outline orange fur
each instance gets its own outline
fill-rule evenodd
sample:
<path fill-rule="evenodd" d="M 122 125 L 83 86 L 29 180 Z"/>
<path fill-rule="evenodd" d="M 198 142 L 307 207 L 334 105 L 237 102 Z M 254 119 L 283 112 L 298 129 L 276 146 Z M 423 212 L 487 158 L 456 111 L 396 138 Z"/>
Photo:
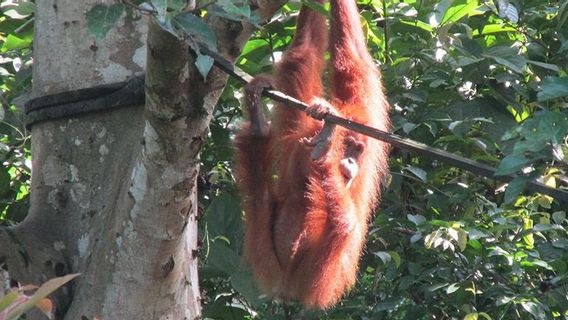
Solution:
<path fill-rule="evenodd" d="M 335 304 L 355 282 L 358 263 L 364 242 L 369 216 L 378 199 L 380 182 L 387 172 L 388 145 L 342 128 L 335 128 L 323 155 L 312 159 L 312 151 L 315 147 L 304 141 L 318 135 L 323 123 L 299 111 L 279 105 L 274 113 L 272 123 L 268 123 L 261 112 L 259 96 L 262 89 L 272 83 L 279 90 L 302 101 L 316 103 L 324 94 L 321 78 L 325 64 L 324 56 L 328 43 L 325 17 L 303 6 L 298 19 L 296 35 L 292 44 L 277 67 L 275 81 L 260 75 L 247 88 L 247 103 L 250 121 L 245 123 L 237 135 L 235 145 L 237 182 L 245 198 L 246 226 L 244 250 L 260 287 L 264 292 L 279 298 L 298 301 L 310 308 L 328 308 Z M 360 23 L 355 0 L 331 0 L 332 26 L 330 46 L 331 58 L 330 96 L 333 109 L 338 115 L 383 130 L 390 130 L 388 117 L 389 105 L 383 93 L 380 74 L 368 52 Z"/>

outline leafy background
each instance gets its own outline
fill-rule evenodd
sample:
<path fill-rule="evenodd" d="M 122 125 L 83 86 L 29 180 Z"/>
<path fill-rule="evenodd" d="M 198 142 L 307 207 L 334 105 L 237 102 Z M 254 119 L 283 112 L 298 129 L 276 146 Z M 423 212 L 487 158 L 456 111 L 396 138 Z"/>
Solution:
<path fill-rule="evenodd" d="M 25 101 L 31 88 L 31 76 L 32 54 L 31 47 L 33 35 L 33 14 L 35 5 L 31 1 L 18 4 L 11 1 L 1 1 L 0 7 L 0 146 L 0 223 L 9 224 L 20 221 L 25 217 L 29 203 L 28 196 L 31 166 L 29 132 L 24 128 L 22 115 L 23 111 L 22 101 Z"/>
<path fill-rule="evenodd" d="M 526 182 L 536 179 L 552 188 L 566 189 L 568 81 L 568 3 L 564 1 L 528 0 L 524 1 L 420 0 L 414 1 L 358 0 L 370 51 L 382 70 L 392 111 L 395 133 L 499 168 L 497 174 L 516 176 L 508 185 L 395 148 L 391 155 L 391 179 L 372 221 L 356 287 L 333 309 L 323 312 L 304 310 L 297 305 L 273 301 L 259 294 L 241 257 L 243 215 L 233 177 L 231 140 L 241 117 L 241 86 L 231 79 L 215 111 L 209 139 L 203 151 L 200 181 L 202 263 L 200 273 L 205 317 L 219 319 L 265 318 L 269 319 L 568 319 L 568 238 L 565 204 L 547 195 L 525 192 Z M 4 2 L 0 19 L 0 84 L 3 119 L 0 128 L 0 155 L 3 161 L 0 173 L 0 220 L 6 224 L 20 222 L 26 207 L 29 173 L 29 151 L 26 132 L 19 121 L 18 98 L 29 89 L 29 65 L 33 6 Z M 292 39 L 299 4 L 288 4 L 247 43 L 237 64 L 250 74 L 268 72 Z M 185 33 L 214 47 L 215 41 L 201 20 L 182 10 L 182 1 L 152 1 L 154 13 L 172 33 Z M 215 15 L 258 23 L 245 1 L 218 0 L 212 6 L 201 8 L 199 16 Z M 103 6 L 102 16 L 118 18 L 126 6 Z M 212 61 L 203 55 L 197 62 L 205 77 Z M 99 23 L 92 33 L 102 38 L 111 26 Z M 102 20 L 94 9 L 89 14 L 93 25 Z"/>

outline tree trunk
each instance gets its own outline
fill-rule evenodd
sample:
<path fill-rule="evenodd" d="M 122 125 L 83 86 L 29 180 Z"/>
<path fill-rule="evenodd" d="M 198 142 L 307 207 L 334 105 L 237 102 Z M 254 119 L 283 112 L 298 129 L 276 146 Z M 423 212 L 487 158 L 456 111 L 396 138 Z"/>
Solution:
<path fill-rule="evenodd" d="M 205 83 L 195 68 L 188 48 L 146 18 L 132 19 L 123 14 L 117 25 L 99 42 L 87 31 L 86 13 L 100 1 L 42 0 L 36 2 L 33 97 L 121 81 L 143 72 L 148 51 L 146 83 L 146 107 L 135 105 L 116 110 L 36 123 L 32 129 L 33 166 L 30 211 L 25 221 L 15 227 L 0 229 L 0 260 L 5 257 L 11 278 L 25 284 L 40 284 L 53 277 L 76 272 L 82 275 L 52 297 L 57 305 L 56 319 L 194 319 L 200 316 L 199 290 L 197 272 L 197 212 L 196 181 L 199 165 L 199 152 L 206 135 L 212 111 L 228 77 L 214 68 Z M 213 18 L 210 23 L 219 40 L 219 52 L 233 60 L 252 31 L 251 26 Z M 258 12 L 264 17 L 270 16 L 283 0 L 263 2 Z M 37 313 L 30 313 L 27 319 L 44 319 Z"/>

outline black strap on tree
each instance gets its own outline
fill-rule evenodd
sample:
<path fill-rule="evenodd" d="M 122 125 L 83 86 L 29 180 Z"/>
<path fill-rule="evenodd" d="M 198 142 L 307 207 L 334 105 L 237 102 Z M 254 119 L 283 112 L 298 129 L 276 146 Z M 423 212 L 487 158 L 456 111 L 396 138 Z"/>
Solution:
<path fill-rule="evenodd" d="M 144 100 L 144 76 L 138 76 L 127 81 L 39 97 L 28 101 L 25 106 L 26 124 L 28 128 L 38 122 L 75 116 L 87 113 L 109 111 L 135 104 L 142 104 Z M 445 163 L 497 181 L 508 182 L 514 179 L 514 176 L 495 176 L 496 168 L 492 166 L 459 156 L 392 133 L 385 132 L 341 117 L 329 114 L 324 120 L 344 127 L 354 131 L 388 143 L 397 148 L 408 150 Z M 216 66 L 243 84 L 246 84 L 253 78 L 216 52 L 203 45 L 200 48 L 201 53 L 212 57 Z M 568 203 L 568 192 L 548 186 L 538 181 L 531 181 L 526 184 L 529 190 L 551 196 L 560 201 Z M 305 111 L 308 105 L 296 99 L 275 90 L 264 90 L 263 95 L 286 106 Z"/>
<path fill-rule="evenodd" d="M 70 117 L 88 113 L 96 112 L 109 111 L 136 104 L 141 104 L 145 102 L 144 91 L 144 75 L 135 77 L 127 81 L 59 93 L 35 98 L 28 101 L 25 106 L 25 114 L 26 126 L 28 129 L 34 124 L 39 122 Z"/>

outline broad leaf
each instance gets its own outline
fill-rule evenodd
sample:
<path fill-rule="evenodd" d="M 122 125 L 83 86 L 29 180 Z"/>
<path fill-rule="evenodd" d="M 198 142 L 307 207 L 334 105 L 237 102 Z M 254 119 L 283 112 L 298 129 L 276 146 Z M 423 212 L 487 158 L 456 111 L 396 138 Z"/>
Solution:
<path fill-rule="evenodd" d="M 517 177 L 511 181 L 509 183 L 506 190 L 504 199 L 505 203 L 512 203 L 517 197 L 523 191 L 527 184 L 531 179 L 530 177 L 522 176 L 518 177 Z"/>
<path fill-rule="evenodd" d="M 12 34 L 9 34 L 6 38 L 4 43 L 3 43 L 1 47 L 0 52 L 5 53 L 9 51 L 22 49 L 27 48 L 29 47 L 33 39 L 29 38 L 20 38 Z"/>
<path fill-rule="evenodd" d="M 537 95 L 539 101 L 543 102 L 562 97 L 568 96 L 568 77 L 546 77 L 541 84 L 541 91 Z"/>
<path fill-rule="evenodd" d="M 122 4 L 104 5 L 106 4 L 97 4 L 86 14 L 87 20 L 87 26 L 89 31 L 94 35 L 96 40 L 99 41 L 103 39 L 111 28 L 113 28 L 120 17 L 124 11 L 124 5 Z"/>
<path fill-rule="evenodd" d="M 27 301 L 20 305 L 10 312 L 7 319 L 9 320 L 16 319 L 21 315 L 27 311 L 33 308 L 36 304 L 40 303 L 44 299 L 50 294 L 64 285 L 68 282 L 80 275 L 78 274 L 70 274 L 65 276 L 51 279 L 46 282 L 40 286 L 37 290 Z"/>
<path fill-rule="evenodd" d="M 198 70 L 202 76 L 204 80 L 205 81 L 209 72 L 213 66 L 214 60 L 212 57 L 206 55 L 198 54 L 198 56 L 195 62 L 195 64 Z"/>
<path fill-rule="evenodd" d="M 206 45 L 212 49 L 216 49 L 216 38 L 215 34 L 211 28 L 200 18 L 191 13 L 183 13 L 175 16 L 172 20 L 172 25 L 178 29 L 190 35 L 193 39 Z"/>
<path fill-rule="evenodd" d="M 530 160 L 523 156 L 512 154 L 505 157 L 497 168 L 495 174 L 496 175 L 509 175 L 515 173 L 526 166 Z"/>

